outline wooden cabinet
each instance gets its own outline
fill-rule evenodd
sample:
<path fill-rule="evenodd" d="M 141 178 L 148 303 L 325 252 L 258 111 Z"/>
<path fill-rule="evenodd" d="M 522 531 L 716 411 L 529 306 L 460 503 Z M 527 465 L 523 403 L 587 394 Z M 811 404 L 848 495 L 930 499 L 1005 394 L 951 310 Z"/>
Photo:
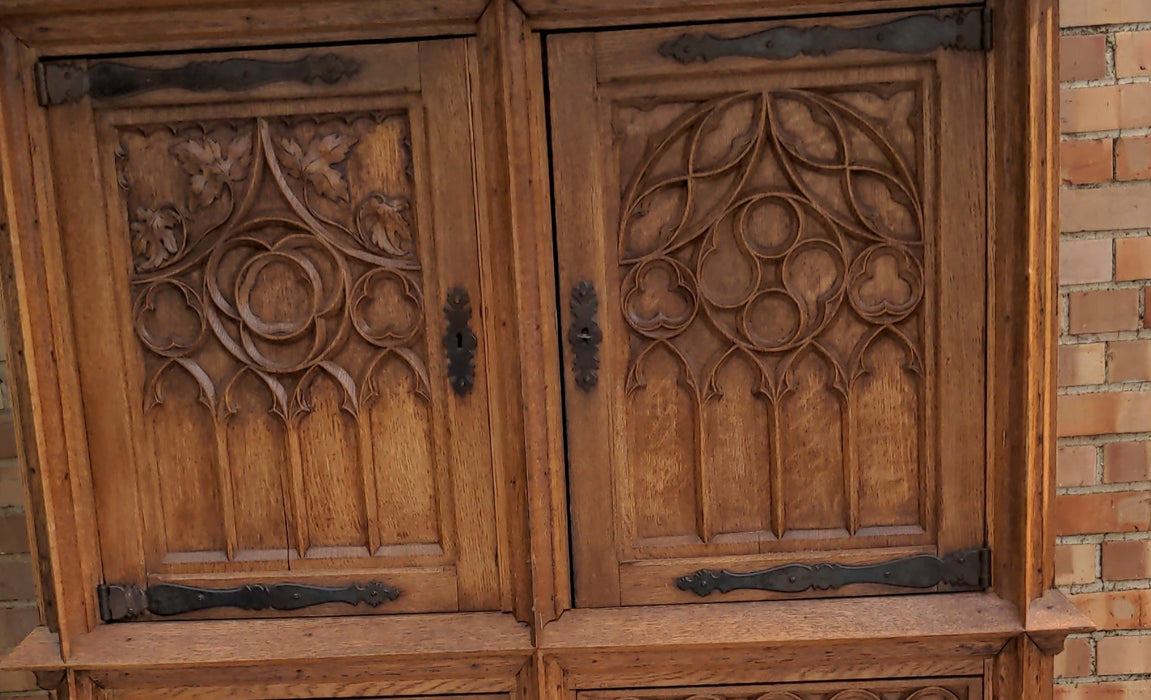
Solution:
<path fill-rule="evenodd" d="M 6 221 L 0 260 L 45 622 L 4 663 L 36 671 L 44 687 L 65 698 L 480 698 L 596 700 L 962 700 L 1048 697 L 1052 657 L 1068 634 L 1089 626 L 1052 587 L 1053 211 L 1055 4 L 1050 0 L 945 7 L 903 0 L 564 1 L 410 0 L 100 2 L 0 0 L 0 165 Z"/>

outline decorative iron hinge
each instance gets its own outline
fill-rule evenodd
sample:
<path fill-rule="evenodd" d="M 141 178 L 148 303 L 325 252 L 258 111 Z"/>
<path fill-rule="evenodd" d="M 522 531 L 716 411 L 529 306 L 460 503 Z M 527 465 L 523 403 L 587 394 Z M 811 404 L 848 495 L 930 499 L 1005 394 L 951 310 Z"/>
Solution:
<path fill-rule="evenodd" d="M 86 64 L 66 61 L 41 62 L 36 65 L 36 79 L 39 101 L 43 107 L 77 101 L 87 96 L 97 99 L 120 97 L 153 90 L 174 88 L 197 92 L 220 91 L 239 92 L 278 82 L 290 82 L 334 84 L 359 72 L 360 64 L 355 60 L 329 53 L 321 55 L 309 55 L 295 61 L 281 62 L 250 59 L 228 59 L 220 61 L 197 61 L 171 69 L 145 68 L 112 62 L 94 62 Z"/>
<path fill-rule="evenodd" d="M 920 555 L 875 564 L 851 565 L 832 563 L 786 565 L 762 571 L 747 573 L 705 569 L 678 579 L 676 583 L 681 590 L 693 592 L 702 597 L 716 591 L 726 593 L 734 590 L 751 589 L 787 593 L 800 593 L 811 589 L 828 590 L 854 584 L 877 584 L 909 588 L 924 589 L 946 584 L 953 590 L 983 590 L 990 586 L 991 551 L 984 548 L 966 550 L 939 557 L 932 555 Z"/>
<path fill-rule="evenodd" d="M 970 51 L 986 51 L 991 49 L 991 11 L 979 8 L 906 16 L 881 24 L 857 27 L 818 25 L 803 27 L 779 26 L 743 37 L 726 38 L 708 34 L 684 34 L 660 45 L 659 53 L 685 64 L 697 61 L 710 61 L 721 57 L 736 56 L 780 60 L 790 59 L 800 55 L 825 56 L 844 50 L 876 50 L 908 54 L 921 54 L 943 49 Z"/>
<path fill-rule="evenodd" d="M 147 613 L 160 616 L 170 616 L 218 607 L 231 607 L 255 611 L 270 609 L 283 611 L 294 610 L 330 603 L 357 605 L 364 604 L 375 607 L 398 598 L 401 594 L 400 589 L 378 582 L 337 587 L 327 587 L 296 584 L 248 584 L 237 588 L 223 589 L 198 588 L 174 584 L 156 584 L 145 589 L 131 584 L 107 584 L 96 587 L 101 619 L 105 622 L 130 621 Z"/>

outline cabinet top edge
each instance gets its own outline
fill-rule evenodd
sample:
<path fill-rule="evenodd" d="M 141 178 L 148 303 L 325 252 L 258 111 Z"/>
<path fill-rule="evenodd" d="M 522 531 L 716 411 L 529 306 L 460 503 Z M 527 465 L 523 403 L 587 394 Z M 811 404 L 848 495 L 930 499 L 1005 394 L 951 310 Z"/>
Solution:
<path fill-rule="evenodd" d="M 729 20 L 780 19 L 793 17 L 985 5 L 984 0 L 659 0 L 442 0 L 436 3 L 417 0 L 146 0 L 0 0 L 0 24 L 41 55 L 58 57 L 318 43 L 375 41 L 475 34 L 481 16 L 495 2 L 520 7 L 532 29 L 539 31 L 588 29 Z"/>

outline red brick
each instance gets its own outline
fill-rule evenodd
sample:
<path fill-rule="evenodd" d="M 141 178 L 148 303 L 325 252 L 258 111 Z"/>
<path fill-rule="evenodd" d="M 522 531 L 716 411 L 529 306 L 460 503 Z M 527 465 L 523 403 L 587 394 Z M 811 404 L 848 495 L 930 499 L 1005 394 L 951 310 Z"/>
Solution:
<path fill-rule="evenodd" d="M 1127 281 L 1151 279 L 1151 237 L 1137 237 L 1116 239 L 1115 244 L 1115 279 L 1119 281 Z"/>
<path fill-rule="evenodd" d="M 27 530 L 27 523 L 26 516 L 19 512 L 10 512 L 0 516 L 0 554 L 21 554 L 30 552 L 29 536 Z"/>
<path fill-rule="evenodd" d="M 1077 685 L 1060 685 L 1055 688 L 1055 700 L 1151 700 L 1151 685 L 1145 681 L 1112 681 L 1108 682 Z"/>
<path fill-rule="evenodd" d="M 1151 138 L 1144 136 L 1122 137 L 1116 141 L 1114 166 L 1116 179 L 1121 181 L 1142 180 L 1151 179 Z"/>
<path fill-rule="evenodd" d="M 23 507 L 24 491 L 18 463 L 12 459 L 8 461 L 0 461 L 0 508 L 13 507 Z"/>
<path fill-rule="evenodd" d="M 1108 343 L 1107 362 L 1107 378 L 1111 383 L 1151 381 L 1151 340 L 1136 340 L 1134 341 L 1116 341 Z"/>
<path fill-rule="evenodd" d="M 1069 295 L 1069 329 L 1072 334 L 1097 333 L 1132 330 L 1137 330 L 1139 322 L 1139 291 L 1135 289 L 1119 289 L 1078 292 L 1074 292 Z"/>
<path fill-rule="evenodd" d="M 1151 392 L 1107 392 L 1060 396 L 1057 405 L 1058 434 L 1064 437 L 1074 437 L 1151 431 Z"/>
<path fill-rule="evenodd" d="M 1097 642 L 1097 671 L 1099 676 L 1131 674 L 1151 673 L 1151 635 L 1141 635 L 1139 636 L 1119 636 L 1105 637 Z"/>
<path fill-rule="evenodd" d="M 1125 491 L 1125 492 L 1060 495 L 1056 498 L 1054 522 L 1058 536 L 1082 534 L 1132 532 L 1146 531 L 1151 528 L 1151 491 Z"/>
<path fill-rule="evenodd" d="M 1061 175 L 1064 183 L 1076 185 L 1101 183 L 1111 180 L 1114 176 L 1114 155 L 1112 138 L 1090 139 L 1066 140 L 1062 142 L 1060 155 Z"/>
<path fill-rule="evenodd" d="M 1058 484 L 1063 487 L 1076 486 L 1086 486 L 1095 484 L 1097 479 L 1097 448 L 1088 444 L 1083 446 L 1059 447 L 1057 455 L 1057 470 Z"/>
<path fill-rule="evenodd" d="M 11 415 L 2 415 L 0 418 L 0 459 L 13 459 L 17 457 L 17 447 L 14 424 Z"/>
<path fill-rule="evenodd" d="M 1089 616 L 1099 630 L 1139 630 L 1151 625 L 1151 591 L 1143 590 L 1120 591 L 1082 594 L 1068 596 L 1078 608 Z"/>
<path fill-rule="evenodd" d="M 1104 451 L 1104 482 L 1109 483 L 1123 483 L 1147 481 L 1151 481 L 1151 440 L 1140 442 L 1126 442 L 1112 443 L 1105 446 Z"/>
<path fill-rule="evenodd" d="M 1077 81 L 1099 79 L 1106 77 L 1107 63 L 1107 37 L 1103 34 L 1063 36 L 1060 43 L 1060 80 L 1065 81 Z"/>
<path fill-rule="evenodd" d="M 36 595 L 33 566 L 24 556 L 19 558 L 0 559 L 0 601 L 25 601 L 35 599 Z"/>
<path fill-rule="evenodd" d="M 1145 287 L 1143 292 L 1144 302 L 1144 315 L 1143 324 L 1144 328 L 1151 328 L 1151 287 Z"/>
<path fill-rule="evenodd" d="M 1063 27 L 1094 26 L 1113 24 L 1151 22 L 1151 0 L 1063 0 L 1059 3 L 1060 11 L 1060 20 Z"/>
<path fill-rule="evenodd" d="M 0 649 L 14 647 L 26 637 L 30 631 L 39 624 L 39 613 L 35 607 L 14 607 L 12 608 L 0 608 Z"/>
<path fill-rule="evenodd" d="M 1105 373 L 1106 345 L 1102 343 L 1090 343 L 1086 344 L 1060 346 L 1058 350 L 1058 377 L 1059 385 L 1065 387 L 1105 383 Z"/>
<path fill-rule="evenodd" d="M 1151 83 L 1124 83 L 1124 84 L 1083 87 L 1064 87 L 1061 91 L 1061 131 L 1065 134 L 1085 133 L 1123 129 L 1143 128 L 1151 124 Z"/>
<path fill-rule="evenodd" d="M 1065 232 L 1127 230 L 1147 228 L 1151 218 L 1151 181 L 1118 184 L 1094 189 L 1064 189 L 1060 195 L 1061 229 Z"/>
<path fill-rule="evenodd" d="M 1055 545 L 1055 580 L 1057 585 L 1063 586 L 1093 583 L 1096 579 L 1096 566 L 1097 546 L 1093 544 Z"/>
<path fill-rule="evenodd" d="M 1059 280 L 1062 285 L 1091 283 L 1110 281 L 1113 276 L 1113 257 L 1112 238 L 1101 239 L 1065 240 L 1060 243 Z"/>
<path fill-rule="evenodd" d="M 1102 571 L 1103 579 L 1108 581 L 1135 580 L 1151 578 L 1151 541 L 1145 540 L 1137 541 L 1112 541 L 1104 542 L 1102 546 Z"/>
<path fill-rule="evenodd" d="M 1092 676 L 1092 651 L 1090 639 L 1081 638 L 1070 638 L 1066 642 L 1063 652 L 1057 655 L 1054 660 L 1056 677 L 1065 678 Z"/>
<path fill-rule="evenodd" d="M 1151 74 L 1151 32 L 1139 31 L 1137 32 L 1120 32 L 1115 35 L 1116 48 L 1115 53 L 1116 77 L 1126 77 L 1143 76 Z"/>

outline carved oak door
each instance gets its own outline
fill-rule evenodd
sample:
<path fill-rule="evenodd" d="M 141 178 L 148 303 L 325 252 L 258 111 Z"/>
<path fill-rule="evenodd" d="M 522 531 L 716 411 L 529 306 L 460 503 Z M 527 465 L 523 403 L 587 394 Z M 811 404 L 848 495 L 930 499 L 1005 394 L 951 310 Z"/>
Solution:
<path fill-rule="evenodd" d="M 725 600 L 981 587 L 984 537 L 984 380 L 985 334 L 984 68 L 978 11 L 918 17 L 941 35 L 933 45 L 892 50 L 867 46 L 895 16 L 790 22 L 788 29 L 745 42 L 724 42 L 781 27 L 777 24 L 731 25 L 565 35 L 548 39 L 557 241 L 566 348 L 565 375 L 575 591 L 578 606 L 691 602 L 719 590 Z M 839 53 L 803 44 L 833 31 L 796 32 L 820 23 L 850 38 Z"/>
<path fill-rule="evenodd" d="M 202 57 L 169 56 L 87 64 L 93 97 L 48 109 L 61 234 L 73 307 L 105 583 L 146 587 L 149 612 L 165 614 L 223 604 L 200 615 L 254 615 L 236 607 L 323 614 L 500 609 L 501 604 L 485 357 L 489 350 L 483 327 L 468 69 L 471 44 L 462 40 Z M 99 94 L 100 76 L 117 75 L 120 94 Z M 134 613 L 122 597 L 107 603 L 113 618 Z M 240 589 L 230 598 L 171 586 Z M 133 91 L 153 82 L 161 89 Z"/>

